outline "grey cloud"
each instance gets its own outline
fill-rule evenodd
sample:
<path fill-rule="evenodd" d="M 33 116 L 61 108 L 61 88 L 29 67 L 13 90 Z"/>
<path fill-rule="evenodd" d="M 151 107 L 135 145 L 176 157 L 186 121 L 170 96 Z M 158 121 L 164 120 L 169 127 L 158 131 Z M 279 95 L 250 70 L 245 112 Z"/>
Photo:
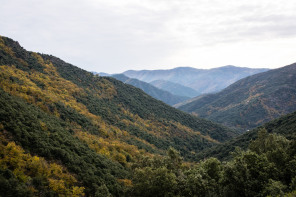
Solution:
<path fill-rule="evenodd" d="M 223 43 L 237 43 L 245 40 L 258 41 L 266 39 L 275 39 L 279 37 L 288 38 L 293 38 L 296 34 L 295 22 L 296 16 L 291 10 L 285 14 L 285 10 L 281 10 L 271 3 L 254 3 L 255 1 L 239 1 L 232 0 L 226 2 L 221 0 L 210 1 L 206 0 L 146 0 L 140 1 L 134 0 L 118 1 L 98 0 L 52 0 L 48 1 L 42 0 L 1 0 L 0 13 L 0 19 L 1 35 L 13 37 L 30 50 L 53 54 L 88 70 L 111 72 L 107 70 L 123 69 L 124 65 L 136 66 L 141 65 L 157 65 L 164 60 L 174 59 L 174 55 L 180 51 Z M 228 5 L 228 2 L 233 3 L 234 7 Z M 274 0 L 278 3 L 282 0 Z"/>

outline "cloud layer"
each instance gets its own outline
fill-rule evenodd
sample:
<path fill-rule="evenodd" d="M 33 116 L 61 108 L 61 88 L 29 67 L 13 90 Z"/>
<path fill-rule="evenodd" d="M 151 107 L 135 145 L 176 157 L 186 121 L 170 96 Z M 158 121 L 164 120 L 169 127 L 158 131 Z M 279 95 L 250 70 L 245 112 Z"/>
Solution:
<path fill-rule="evenodd" d="M 294 0 L 230 0 L 226 1 L 218 0 L 130 0 L 53 0 L 49 1 L 41 0 L 1 0 L 0 13 L 0 35 L 7 36 L 19 41 L 25 48 L 35 51 L 52 54 L 87 70 L 115 73 L 130 69 L 147 69 L 168 68 L 180 66 L 189 66 L 203 68 L 208 68 L 232 64 L 238 66 L 261 67 L 277 67 L 296 62 L 296 58 L 292 53 L 296 46 L 296 4 Z"/>

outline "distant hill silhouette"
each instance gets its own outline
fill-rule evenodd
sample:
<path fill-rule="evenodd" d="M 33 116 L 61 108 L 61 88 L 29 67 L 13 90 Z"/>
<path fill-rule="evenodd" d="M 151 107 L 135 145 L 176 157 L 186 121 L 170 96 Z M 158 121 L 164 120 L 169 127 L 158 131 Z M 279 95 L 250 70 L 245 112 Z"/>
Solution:
<path fill-rule="evenodd" d="M 150 83 L 156 80 L 163 80 L 179 84 L 193 89 L 201 94 L 217 92 L 225 88 L 238 80 L 251 75 L 269 70 L 267 69 L 256 69 L 239 67 L 231 66 L 226 66 L 210 69 L 199 69 L 188 67 L 180 67 L 172 69 L 166 70 L 139 70 L 141 71 L 130 70 L 123 73 L 125 75 L 131 78 L 134 78 Z"/>
<path fill-rule="evenodd" d="M 197 96 L 201 94 L 193 89 L 179 84 L 168 81 L 162 80 L 156 80 L 149 83 L 153 85 L 155 85 L 154 86 L 163 90 L 165 90 L 175 95 L 184 96 L 192 98 Z"/>
<path fill-rule="evenodd" d="M 101 72 L 92 72 L 93 74 L 101 76 L 110 76 L 112 75 L 107 73 Z"/>
<path fill-rule="evenodd" d="M 170 92 L 160 89 L 148 83 L 141 81 L 137 79 L 133 79 L 126 76 L 122 74 L 117 74 L 119 75 L 113 75 L 111 76 L 127 84 L 129 84 L 141 89 L 146 93 L 155 98 L 162 101 L 167 104 L 172 105 L 182 102 L 189 99 L 189 97 L 175 95 L 170 93 Z"/>

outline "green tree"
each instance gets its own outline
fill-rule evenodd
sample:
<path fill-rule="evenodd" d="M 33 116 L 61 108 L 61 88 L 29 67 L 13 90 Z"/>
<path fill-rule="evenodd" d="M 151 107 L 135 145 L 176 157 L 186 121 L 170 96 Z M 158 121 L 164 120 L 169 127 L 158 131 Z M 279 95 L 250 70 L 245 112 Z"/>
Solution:
<path fill-rule="evenodd" d="M 185 196 L 219 196 L 220 190 L 220 181 L 222 176 L 223 168 L 222 164 L 221 163 L 218 159 L 214 158 L 210 158 L 198 164 L 193 168 L 189 170 L 185 173 L 186 175 L 186 185 L 184 189 L 183 194 Z"/>
<path fill-rule="evenodd" d="M 250 151 L 244 152 L 237 152 L 234 159 L 226 164 L 223 175 L 222 183 L 223 191 L 223 195 L 230 196 L 240 196 L 245 197 L 250 196 L 258 196 L 262 190 L 263 190 L 274 170 L 274 166 L 268 161 L 267 157 L 263 155 L 259 155 L 256 153 Z"/>
<path fill-rule="evenodd" d="M 148 167 L 146 167 L 142 169 L 136 169 L 133 181 L 134 186 L 133 195 L 137 196 L 141 196 L 146 197 L 153 196 L 157 197 L 157 196 L 161 197 L 166 196 L 174 196 L 174 193 L 176 189 L 177 183 L 175 174 L 171 172 L 166 167 L 154 168 Z"/>

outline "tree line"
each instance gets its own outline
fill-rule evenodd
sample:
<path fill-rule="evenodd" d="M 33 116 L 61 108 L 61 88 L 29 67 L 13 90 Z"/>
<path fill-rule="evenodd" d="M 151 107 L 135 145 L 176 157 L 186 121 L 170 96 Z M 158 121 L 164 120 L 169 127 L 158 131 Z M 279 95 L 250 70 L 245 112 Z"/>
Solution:
<path fill-rule="evenodd" d="M 240 196 L 244 197 L 265 196 L 296 196 L 296 140 L 288 140 L 282 136 L 274 134 L 268 134 L 265 129 L 261 129 L 258 134 L 258 138 L 250 143 L 248 150 L 244 151 L 238 148 L 232 153 L 232 159 L 226 162 L 222 162 L 215 158 L 209 158 L 194 164 L 184 162 L 179 153 L 175 150 L 171 148 L 168 152 L 166 158 L 156 157 L 144 157 L 137 163 L 132 166 L 133 170 L 132 186 L 127 189 L 127 196 L 224 196 Z"/>

